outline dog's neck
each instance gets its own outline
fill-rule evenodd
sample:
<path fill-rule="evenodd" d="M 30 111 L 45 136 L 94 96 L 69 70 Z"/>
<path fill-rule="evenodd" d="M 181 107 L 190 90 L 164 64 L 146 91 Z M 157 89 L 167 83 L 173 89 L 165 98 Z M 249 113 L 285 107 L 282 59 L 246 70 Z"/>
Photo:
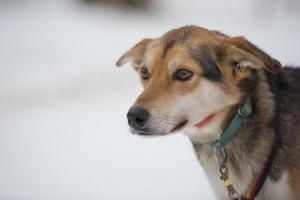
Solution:
<path fill-rule="evenodd" d="M 259 72 L 257 75 L 257 82 L 252 95 L 252 100 L 253 112 L 251 116 L 249 116 L 234 138 L 230 142 L 226 147 L 228 158 L 228 163 L 227 163 L 230 173 L 230 177 L 239 187 L 237 188 L 240 193 L 244 193 L 248 188 L 251 183 L 253 178 L 259 175 L 269 157 L 273 145 L 275 132 L 269 125 L 274 117 L 274 105 L 275 103 L 273 95 L 270 89 L 267 78 L 264 72 Z M 203 165 L 209 165 L 214 164 L 216 165 L 213 154 L 213 148 L 211 145 L 203 144 L 194 140 L 192 140 L 193 145 L 198 157 Z M 223 126 L 229 123 L 237 108 L 236 107 L 232 107 L 224 121 Z M 266 130 L 263 132 L 260 130 Z"/>

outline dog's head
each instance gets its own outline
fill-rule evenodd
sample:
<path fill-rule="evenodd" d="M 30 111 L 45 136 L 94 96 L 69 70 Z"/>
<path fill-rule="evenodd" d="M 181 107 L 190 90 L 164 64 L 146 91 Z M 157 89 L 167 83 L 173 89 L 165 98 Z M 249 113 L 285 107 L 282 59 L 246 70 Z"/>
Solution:
<path fill-rule="evenodd" d="M 279 73 L 282 69 L 280 63 L 249 42 L 244 37 L 229 37 L 216 31 L 211 31 L 203 28 L 192 26 L 186 26 L 168 32 L 161 37 L 156 39 L 144 39 L 123 55 L 117 62 L 117 66 L 121 66 L 130 61 L 140 77 L 144 90 L 137 99 L 127 114 L 129 124 L 133 133 L 144 135 L 164 135 L 180 131 L 195 139 L 205 142 L 215 140 L 220 136 L 225 121 L 233 108 L 241 102 L 246 94 L 250 91 L 249 83 L 255 79 L 255 75 L 258 70 L 266 70 L 272 73 Z"/>

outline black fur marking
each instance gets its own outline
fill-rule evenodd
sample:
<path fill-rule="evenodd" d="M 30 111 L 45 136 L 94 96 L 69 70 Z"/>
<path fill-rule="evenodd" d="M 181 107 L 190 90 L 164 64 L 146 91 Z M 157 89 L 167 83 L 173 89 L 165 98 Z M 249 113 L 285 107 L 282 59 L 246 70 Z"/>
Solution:
<path fill-rule="evenodd" d="M 179 29 L 178 31 L 177 29 L 172 31 L 171 31 L 167 33 L 166 34 L 163 39 L 164 46 L 163 53 L 163 57 L 164 57 L 168 50 L 177 44 L 183 44 L 186 40 L 188 38 L 189 32 L 183 29 L 181 30 Z"/>
<path fill-rule="evenodd" d="M 270 73 L 266 73 L 273 94 L 275 99 L 276 107 L 274 118 L 272 124 L 269 126 L 274 127 L 275 134 L 275 143 L 278 150 L 275 155 L 273 160 L 273 164 L 270 172 L 270 178 L 273 180 L 278 181 L 282 175 L 287 165 L 288 166 L 297 166 L 297 161 L 299 157 L 299 153 L 293 154 L 289 152 L 297 152 L 298 144 L 299 140 L 297 140 L 297 127 L 300 122 L 300 119 L 298 113 L 300 109 L 299 97 L 300 95 L 300 83 L 299 79 L 300 75 L 300 68 L 293 68 L 285 67 L 284 72 L 276 76 Z"/>
<path fill-rule="evenodd" d="M 282 141 L 281 137 L 282 131 L 282 124 L 280 114 L 281 110 L 281 106 L 279 102 L 278 96 L 274 94 L 279 94 L 278 93 L 278 87 L 277 80 L 278 82 L 278 77 L 273 74 L 267 73 L 266 74 L 270 88 L 271 91 L 274 95 L 274 99 L 275 107 L 274 117 L 269 126 L 274 127 L 274 133 L 275 133 L 272 150 L 271 154 L 273 163 L 276 158 L 276 154 L 278 150 L 278 149 L 282 147 Z M 271 180 L 277 181 L 279 180 L 282 174 L 282 170 L 275 166 L 270 166 L 269 172 Z"/>
<path fill-rule="evenodd" d="M 213 58 L 214 53 L 213 50 L 208 47 L 204 45 L 201 45 L 200 47 L 194 48 L 190 46 L 188 47 L 189 53 L 192 59 L 201 67 L 202 67 L 203 72 L 203 76 L 209 79 L 209 80 L 218 81 L 222 81 L 222 74 L 219 68 L 218 67 L 217 63 Z"/>
<path fill-rule="evenodd" d="M 257 75 L 257 71 L 254 69 L 250 69 L 250 73 L 251 73 L 248 77 L 240 80 L 237 85 L 241 92 L 247 95 L 253 96 L 256 88 L 258 79 Z M 233 72 L 234 73 L 236 73 L 234 69 Z"/>

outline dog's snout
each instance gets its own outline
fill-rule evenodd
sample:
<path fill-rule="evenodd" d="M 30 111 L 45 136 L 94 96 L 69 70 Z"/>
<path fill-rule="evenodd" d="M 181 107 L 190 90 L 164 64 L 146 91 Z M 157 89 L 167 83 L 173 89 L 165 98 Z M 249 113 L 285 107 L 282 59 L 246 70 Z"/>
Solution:
<path fill-rule="evenodd" d="M 131 107 L 127 114 L 128 122 L 131 127 L 141 129 L 146 124 L 148 120 L 150 115 L 148 111 L 146 109 L 139 107 Z"/>

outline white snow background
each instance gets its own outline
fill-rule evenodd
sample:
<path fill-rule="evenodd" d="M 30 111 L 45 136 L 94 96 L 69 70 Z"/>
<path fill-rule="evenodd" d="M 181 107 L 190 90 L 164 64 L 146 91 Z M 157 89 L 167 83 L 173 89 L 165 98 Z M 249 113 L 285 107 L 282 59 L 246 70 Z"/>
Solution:
<path fill-rule="evenodd" d="M 128 64 L 118 70 L 114 64 L 121 55 L 138 41 L 146 37 L 157 37 L 172 28 L 189 24 L 194 24 L 220 31 L 233 36 L 243 35 L 283 63 L 295 65 L 300 64 L 300 3 L 296 0 L 225 0 L 201 0 L 195 1 L 153 0 L 153 6 L 147 11 L 138 11 L 105 5 L 86 5 L 75 0 L 0 0 L 0 200 L 130 200 L 187 200 L 214 199 L 214 195 L 196 158 L 189 140 L 181 134 L 153 139 L 147 139 L 131 135 L 127 127 L 126 113 L 131 104 L 142 89 L 138 81 L 138 77 Z"/>

